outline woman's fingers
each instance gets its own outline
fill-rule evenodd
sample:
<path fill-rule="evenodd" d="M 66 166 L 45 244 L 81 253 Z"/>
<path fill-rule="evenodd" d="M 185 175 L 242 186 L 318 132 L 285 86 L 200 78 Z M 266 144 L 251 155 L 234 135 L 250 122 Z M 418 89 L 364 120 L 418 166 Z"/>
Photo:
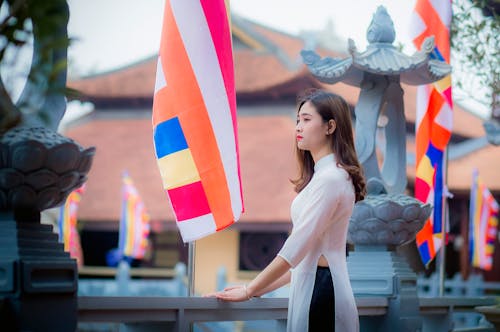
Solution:
<path fill-rule="evenodd" d="M 217 293 L 216 297 L 223 300 L 228 301 L 236 302 L 248 300 L 246 293 L 245 288 L 241 286 L 238 286 L 234 287 L 230 287 L 222 292 Z"/>

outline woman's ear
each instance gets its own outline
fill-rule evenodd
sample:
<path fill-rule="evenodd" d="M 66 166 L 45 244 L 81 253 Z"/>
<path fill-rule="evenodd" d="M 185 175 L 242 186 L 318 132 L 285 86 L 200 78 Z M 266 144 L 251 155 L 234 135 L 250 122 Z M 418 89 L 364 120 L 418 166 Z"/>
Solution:
<path fill-rule="evenodd" d="M 336 128 L 336 124 L 335 120 L 331 119 L 328 122 L 328 127 L 327 134 L 329 135 L 333 134 Z"/>

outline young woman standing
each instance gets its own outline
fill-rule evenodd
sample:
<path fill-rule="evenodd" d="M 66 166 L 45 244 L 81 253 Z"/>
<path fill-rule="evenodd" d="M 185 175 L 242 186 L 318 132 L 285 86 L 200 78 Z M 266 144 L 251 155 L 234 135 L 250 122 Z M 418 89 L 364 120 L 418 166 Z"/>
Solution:
<path fill-rule="evenodd" d="M 359 318 L 348 274 L 346 260 L 346 242 L 348 226 L 355 202 L 363 199 L 366 191 L 362 169 L 356 155 L 349 106 L 340 96 L 321 90 L 314 90 L 299 98 L 297 115 L 296 136 L 296 152 L 299 165 L 299 177 L 292 181 L 298 194 L 291 205 L 291 216 L 293 224 L 293 230 L 280 251 L 270 264 L 250 282 L 246 285 L 231 287 L 214 294 L 217 298 L 228 301 L 244 301 L 276 289 L 291 281 L 288 313 L 287 330 L 295 332 L 320 331 L 355 332 L 359 331 Z"/>

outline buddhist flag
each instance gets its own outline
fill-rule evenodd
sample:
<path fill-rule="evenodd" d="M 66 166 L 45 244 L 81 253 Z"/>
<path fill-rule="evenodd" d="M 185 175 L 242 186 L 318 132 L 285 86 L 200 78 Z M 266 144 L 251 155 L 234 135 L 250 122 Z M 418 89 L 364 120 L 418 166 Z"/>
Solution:
<path fill-rule="evenodd" d="M 473 172 L 473 178 L 470 199 L 470 207 L 469 211 L 470 215 L 469 222 L 469 248 L 470 260 L 473 266 L 485 270 L 491 270 L 498 226 L 499 205 L 491 193 L 482 181 L 476 169 Z"/>
<path fill-rule="evenodd" d="M 70 253 L 70 257 L 75 258 L 79 267 L 83 265 L 83 257 L 80 239 L 77 227 L 77 215 L 78 207 L 85 189 L 85 184 L 69 194 L 64 204 L 60 207 L 60 210 L 58 223 L 59 233 L 59 242 L 64 243 L 64 250 Z"/>
<path fill-rule="evenodd" d="M 446 169 L 445 151 L 451 135 L 452 127 L 452 108 L 451 77 L 448 76 L 431 85 L 418 87 L 416 107 L 416 164 L 415 197 L 425 203 L 430 203 L 433 207 L 433 211 L 423 228 L 415 237 L 422 261 L 427 266 L 433 259 L 443 244 L 442 231 L 442 223 L 444 215 L 446 185 L 445 181 Z M 450 0 L 417 0 L 413 13 L 411 31 L 414 44 L 419 50 L 425 37 L 434 36 L 435 46 L 431 56 L 436 59 L 450 63 L 450 27 L 452 14 Z"/>
<path fill-rule="evenodd" d="M 167 0 L 165 4 L 163 27 L 157 68 L 152 120 L 155 151 L 164 189 L 167 194 L 184 242 L 190 242 L 223 229 L 237 221 L 243 211 L 237 132 L 236 104 L 229 9 L 223 0 Z"/>
<path fill-rule="evenodd" d="M 145 206 L 129 174 L 125 171 L 122 176 L 122 196 L 121 213 L 119 233 L 119 250 L 123 257 L 128 257 L 141 260 L 144 256 L 148 245 L 148 237 L 150 232 L 149 215 L 147 214 Z"/>

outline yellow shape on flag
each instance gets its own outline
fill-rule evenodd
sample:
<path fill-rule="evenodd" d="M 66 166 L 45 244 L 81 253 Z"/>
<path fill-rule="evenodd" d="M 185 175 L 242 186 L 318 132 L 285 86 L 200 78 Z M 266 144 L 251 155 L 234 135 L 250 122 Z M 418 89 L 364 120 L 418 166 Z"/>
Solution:
<path fill-rule="evenodd" d="M 433 84 L 440 93 L 441 93 L 451 86 L 451 75 L 449 75 L 434 83 Z"/>
<path fill-rule="evenodd" d="M 434 169 L 431 164 L 431 162 L 428 156 L 424 155 L 416 170 L 417 177 L 421 178 L 423 180 L 431 187 L 433 186 Z"/>
<path fill-rule="evenodd" d="M 200 177 L 192 156 L 190 149 L 185 149 L 180 151 L 170 154 L 158 159 L 158 163 L 163 183 L 164 189 L 171 189 L 195 182 L 200 181 Z"/>

